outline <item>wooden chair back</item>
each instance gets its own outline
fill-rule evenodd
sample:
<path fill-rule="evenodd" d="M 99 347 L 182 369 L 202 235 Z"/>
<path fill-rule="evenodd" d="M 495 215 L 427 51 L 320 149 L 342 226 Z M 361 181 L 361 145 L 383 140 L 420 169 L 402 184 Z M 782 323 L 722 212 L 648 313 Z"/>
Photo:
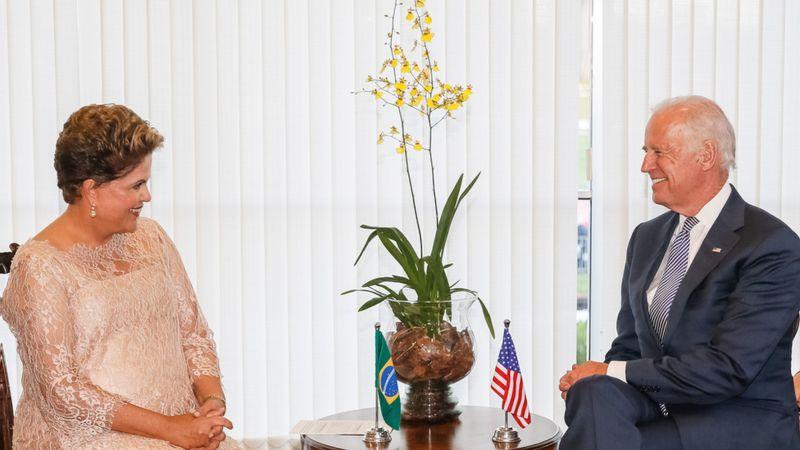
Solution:
<path fill-rule="evenodd" d="M 12 442 L 14 415 L 7 369 L 3 347 L 0 343 L 0 450 L 12 450 Z M 9 273 L 11 266 L 11 262 L 19 245 L 17 244 L 10 244 L 10 252 L 0 252 L 0 274 L 5 274 Z"/>

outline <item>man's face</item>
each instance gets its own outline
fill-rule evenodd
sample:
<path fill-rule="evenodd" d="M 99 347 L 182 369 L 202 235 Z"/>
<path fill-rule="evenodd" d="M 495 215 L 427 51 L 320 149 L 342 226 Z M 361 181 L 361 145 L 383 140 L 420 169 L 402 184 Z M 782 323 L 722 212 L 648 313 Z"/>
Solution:
<path fill-rule="evenodd" d="M 645 153 L 641 170 L 649 175 L 652 185 L 653 201 L 674 211 L 682 213 L 698 205 L 704 192 L 701 188 L 707 181 L 708 172 L 703 170 L 701 163 L 699 149 L 689 148 L 686 141 L 680 132 L 669 133 L 671 126 L 681 120 L 680 116 L 673 111 L 667 110 L 656 114 L 650 120 L 646 129 L 644 149 Z"/>

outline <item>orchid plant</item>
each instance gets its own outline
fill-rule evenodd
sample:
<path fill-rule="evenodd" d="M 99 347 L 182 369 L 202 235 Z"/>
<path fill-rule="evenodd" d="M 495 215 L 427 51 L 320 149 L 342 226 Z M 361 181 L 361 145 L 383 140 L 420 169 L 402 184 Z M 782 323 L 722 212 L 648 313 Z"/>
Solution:
<path fill-rule="evenodd" d="M 423 327 L 431 337 L 438 334 L 440 324 L 450 313 L 450 301 L 454 294 L 467 293 L 477 298 L 490 333 L 494 338 L 494 331 L 489 311 L 475 291 L 449 282 L 446 271 L 452 264 L 443 263 L 445 247 L 453 219 L 462 201 L 477 181 L 480 172 L 464 187 L 463 174 L 458 178 L 440 212 L 437 199 L 432 144 L 433 129 L 450 117 L 469 100 L 472 90 L 471 85 L 450 84 L 438 78 L 439 65 L 430 55 L 428 44 L 436 37 L 432 27 L 433 19 L 425 7 L 425 0 L 409 0 L 413 3 L 406 8 L 400 0 L 395 0 L 391 16 L 391 27 L 386 44 L 389 54 L 383 62 L 377 75 L 367 77 L 368 86 L 354 93 L 372 95 L 382 106 L 395 109 L 398 123 L 379 133 L 377 144 L 391 142 L 398 154 L 402 155 L 418 233 L 419 253 L 398 228 L 364 225 L 360 227 L 371 231 L 355 263 L 359 262 L 369 244 L 376 238 L 401 267 L 405 274 L 376 277 L 359 287 L 342 293 L 366 292 L 374 296 L 359 307 L 360 312 L 387 300 L 395 315 L 406 327 Z M 430 170 L 436 225 L 436 233 L 429 253 L 424 255 L 423 239 L 414 186 L 409 168 L 409 154 L 411 150 L 427 155 Z M 414 137 L 408 131 L 407 113 L 422 115 L 426 139 Z M 404 20 L 414 37 L 413 43 L 408 50 L 398 43 L 403 13 Z"/>

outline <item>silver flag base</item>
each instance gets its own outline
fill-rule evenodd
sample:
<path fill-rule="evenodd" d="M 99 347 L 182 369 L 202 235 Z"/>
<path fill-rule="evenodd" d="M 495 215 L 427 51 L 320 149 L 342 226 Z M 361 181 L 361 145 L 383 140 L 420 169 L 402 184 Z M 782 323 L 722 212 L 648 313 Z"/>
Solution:
<path fill-rule="evenodd" d="M 501 443 L 516 443 L 521 441 L 517 431 L 510 427 L 501 426 L 496 429 L 493 434 L 492 439 L 494 442 Z"/>
<path fill-rule="evenodd" d="M 381 427 L 377 428 L 373 427 L 365 433 L 362 439 L 365 443 L 377 444 L 386 443 L 390 442 L 392 438 L 390 433 L 385 429 Z"/>

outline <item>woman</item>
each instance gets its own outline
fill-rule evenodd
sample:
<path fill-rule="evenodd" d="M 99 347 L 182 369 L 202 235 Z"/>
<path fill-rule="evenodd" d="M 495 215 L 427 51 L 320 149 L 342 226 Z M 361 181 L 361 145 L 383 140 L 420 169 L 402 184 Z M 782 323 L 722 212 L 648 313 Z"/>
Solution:
<path fill-rule="evenodd" d="M 23 363 L 22 392 L 15 418 L 14 449 L 96 449 L 241 448 L 233 439 L 225 440 L 223 429 L 233 426 L 224 416 L 225 402 L 214 343 L 174 244 L 155 221 L 139 217 L 143 204 L 151 199 L 147 185 L 151 169 L 151 153 L 162 144 L 164 138 L 131 110 L 121 105 L 89 105 L 78 110 L 67 120 L 56 144 L 55 163 L 59 187 L 68 205 L 65 212 L 17 251 L 0 311 L 17 338 L 19 354 Z"/>

